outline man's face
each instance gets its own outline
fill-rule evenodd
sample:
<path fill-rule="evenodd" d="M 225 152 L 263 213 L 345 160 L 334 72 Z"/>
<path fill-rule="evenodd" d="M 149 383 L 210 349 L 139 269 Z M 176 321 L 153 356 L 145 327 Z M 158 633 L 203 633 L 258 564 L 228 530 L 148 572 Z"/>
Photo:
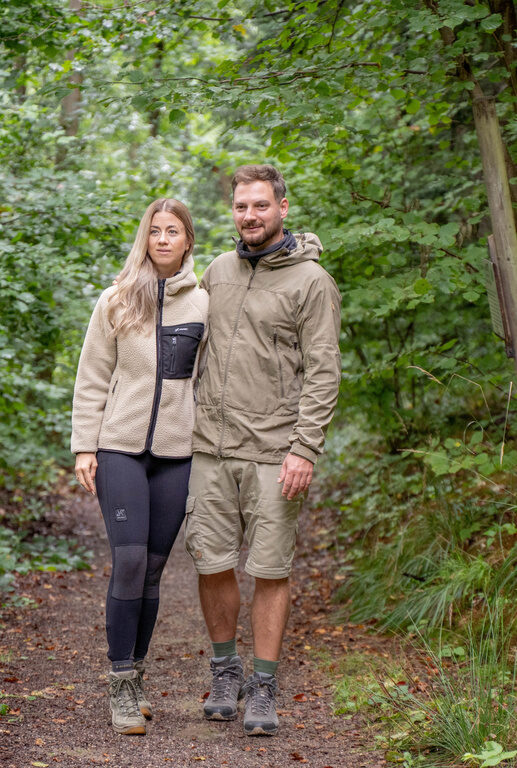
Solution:
<path fill-rule="evenodd" d="M 261 181 L 255 181 L 250 183 L 240 183 L 235 187 L 232 210 L 235 226 L 241 238 L 251 251 L 262 250 L 283 238 L 283 221 L 288 211 L 288 202 L 285 197 L 280 201 L 276 200 L 272 186 L 269 182 Z"/>

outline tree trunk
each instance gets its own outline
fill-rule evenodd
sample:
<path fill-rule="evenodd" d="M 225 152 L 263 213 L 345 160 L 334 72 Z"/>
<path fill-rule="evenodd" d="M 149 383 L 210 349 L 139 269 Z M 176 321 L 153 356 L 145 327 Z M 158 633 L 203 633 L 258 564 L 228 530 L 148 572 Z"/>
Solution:
<path fill-rule="evenodd" d="M 498 120 L 494 100 L 484 96 L 479 88 L 474 88 L 473 113 L 480 150 L 495 243 L 498 256 L 498 263 L 502 272 L 503 289 L 508 310 L 508 319 L 512 340 L 513 351 L 515 356 L 517 344 L 517 235 L 507 174 L 504 149 Z"/>
<path fill-rule="evenodd" d="M 72 89 L 63 99 L 61 106 L 60 124 L 63 129 L 66 136 L 76 136 L 79 128 L 79 112 L 81 100 L 81 94 L 79 88 Z M 57 149 L 55 162 L 57 166 L 61 166 L 65 163 L 67 155 L 67 145 L 60 144 Z M 82 76 L 77 72 L 72 71 L 69 80 L 71 83 L 79 85 L 82 81 Z M 81 0 L 70 0 L 69 5 L 70 9 L 74 11 L 79 11 L 81 7 Z M 66 60 L 73 61 L 75 54 L 75 50 L 70 50 L 66 52 Z"/>

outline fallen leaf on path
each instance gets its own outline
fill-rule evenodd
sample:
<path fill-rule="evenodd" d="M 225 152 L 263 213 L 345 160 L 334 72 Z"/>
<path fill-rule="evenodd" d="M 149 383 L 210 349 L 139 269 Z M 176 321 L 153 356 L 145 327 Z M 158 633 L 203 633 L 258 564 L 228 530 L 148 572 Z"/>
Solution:
<path fill-rule="evenodd" d="M 161 693 L 162 697 L 166 697 L 170 694 L 166 691 L 162 691 Z"/>
<path fill-rule="evenodd" d="M 48 768 L 48 764 L 41 762 L 37 762 L 31 762 L 31 765 L 36 767 L 34 768 Z"/>
<path fill-rule="evenodd" d="M 206 756 L 195 756 L 194 755 L 193 760 L 198 761 L 205 761 L 207 759 Z"/>
<path fill-rule="evenodd" d="M 309 761 L 297 752 L 291 752 L 290 755 L 292 759 L 299 762 L 306 763 Z"/>
<path fill-rule="evenodd" d="M 35 744 L 38 746 L 42 746 L 44 745 L 44 741 L 40 738 L 36 738 L 35 740 Z"/>
<path fill-rule="evenodd" d="M 304 729 L 305 727 L 305 725 L 301 723 L 299 723 L 294 726 L 298 729 Z"/>
<path fill-rule="evenodd" d="M 294 695 L 293 698 L 295 701 L 302 702 L 306 702 L 307 700 L 307 698 L 305 694 L 304 693 L 301 693 Z"/>

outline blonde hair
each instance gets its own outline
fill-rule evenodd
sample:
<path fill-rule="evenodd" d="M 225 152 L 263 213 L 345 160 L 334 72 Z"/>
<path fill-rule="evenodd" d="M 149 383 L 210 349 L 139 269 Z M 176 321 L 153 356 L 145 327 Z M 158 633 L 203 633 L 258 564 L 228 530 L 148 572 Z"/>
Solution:
<path fill-rule="evenodd" d="M 157 274 L 153 263 L 148 253 L 148 245 L 151 222 L 156 213 L 164 211 L 174 214 L 184 225 L 187 239 L 187 247 L 183 259 L 192 253 L 195 240 L 194 226 L 188 209 L 183 203 L 174 199 L 162 198 L 155 201 L 148 206 L 140 222 L 134 243 L 119 275 L 116 292 L 110 297 L 107 313 L 107 318 L 111 327 L 110 336 L 115 337 L 121 333 L 133 329 L 141 332 L 145 324 L 155 316 L 156 306 L 156 282 Z"/>

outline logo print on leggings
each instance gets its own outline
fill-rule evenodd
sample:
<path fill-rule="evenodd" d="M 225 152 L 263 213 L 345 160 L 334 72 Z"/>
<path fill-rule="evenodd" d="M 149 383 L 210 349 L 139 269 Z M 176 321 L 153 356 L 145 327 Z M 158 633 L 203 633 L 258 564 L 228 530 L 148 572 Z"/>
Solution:
<path fill-rule="evenodd" d="M 127 521 L 127 516 L 126 509 L 124 508 L 116 508 L 115 511 L 115 518 L 117 522 L 126 521 Z"/>

